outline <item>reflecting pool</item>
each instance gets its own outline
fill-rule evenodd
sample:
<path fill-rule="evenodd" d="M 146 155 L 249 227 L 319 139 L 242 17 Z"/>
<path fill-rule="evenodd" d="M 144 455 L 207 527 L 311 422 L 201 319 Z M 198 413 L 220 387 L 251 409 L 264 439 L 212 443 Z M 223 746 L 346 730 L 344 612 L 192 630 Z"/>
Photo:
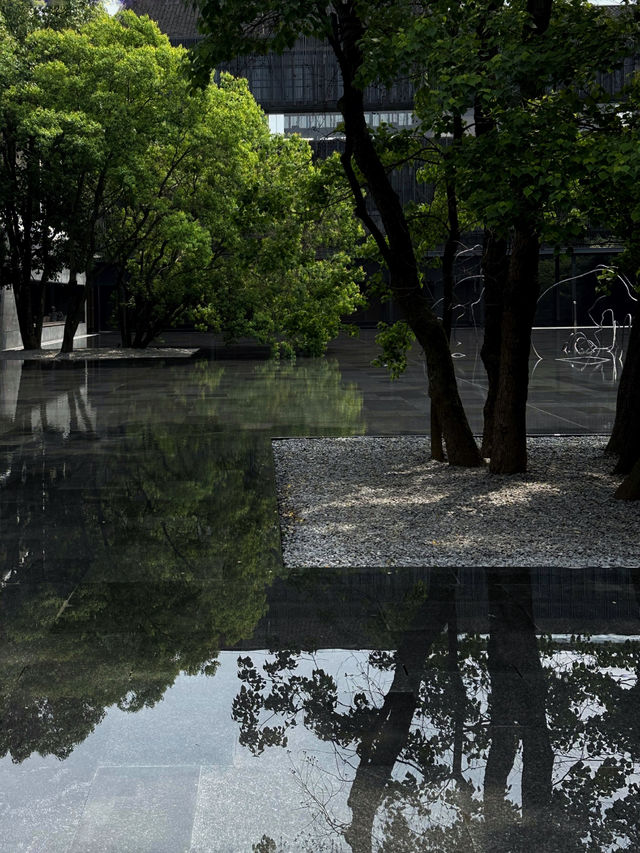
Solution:
<path fill-rule="evenodd" d="M 371 335 L 337 343 L 326 361 L 301 359 L 295 364 L 213 358 L 57 363 L 0 359 L 0 850 L 87 853 L 346 851 L 558 851 L 640 849 L 639 598 L 640 564 L 609 569 L 482 568 L 287 569 L 282 564 L 271 445 L 272 437 L 426 432 L 427 403 L 422 363 L 416 355 L 401 382 L 393 383 L 372 362 Z M 605 432 L 613 418 L 618 362 L 563 362 L 564 332 L 542 334 L 532 364 L 531 431 Z M 473 333 L 466 333 L 457 360 L 465 401 L 477 429 L 483 400 Z"/>

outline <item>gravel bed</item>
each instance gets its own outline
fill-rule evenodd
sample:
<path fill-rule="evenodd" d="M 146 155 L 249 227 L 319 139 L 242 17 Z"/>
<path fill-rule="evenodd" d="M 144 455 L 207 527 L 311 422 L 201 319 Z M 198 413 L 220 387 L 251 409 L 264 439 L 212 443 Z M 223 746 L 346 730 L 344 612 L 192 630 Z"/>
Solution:
<path fill-rule="evenodd" d="M 460 469 L 429 460 L 429 441 L 427 437 L 403 436 L 278 440 L 273 442 L 284 560 L 289 567 L 452 566 L 544 566 L 587 567 L 640 566 L 640 502 L 616 501 L 612 496 L 621 479 L 610 474 L 614 462 L 603 455 L 605 437 L 530 437 L 529 442 L 529 471 L 526 475 L 493 476 L 485 469 Z"/>

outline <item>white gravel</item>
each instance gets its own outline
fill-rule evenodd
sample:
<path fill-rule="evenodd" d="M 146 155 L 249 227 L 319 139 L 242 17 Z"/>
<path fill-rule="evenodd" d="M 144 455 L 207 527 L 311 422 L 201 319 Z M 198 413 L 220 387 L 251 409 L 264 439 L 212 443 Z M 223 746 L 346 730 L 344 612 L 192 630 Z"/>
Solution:
<path fill-rule="evenodd" d="M 429 441 L 427 437 L 401 436 L 279 440 L 273 442 L 285 566 L 295 567 L 400 566 L 548 566 L 579 567 L 640 566 L 640 502 L 625 502 L 612 499 L 620 478 L 612 475 L 613 460 L 602 455 L 606 441 L 603 437 L 533 437 L 529 439 L 529 471 L 526 475 L 491 476 L 486 469 L 460 469 L 429 460 Z"/>

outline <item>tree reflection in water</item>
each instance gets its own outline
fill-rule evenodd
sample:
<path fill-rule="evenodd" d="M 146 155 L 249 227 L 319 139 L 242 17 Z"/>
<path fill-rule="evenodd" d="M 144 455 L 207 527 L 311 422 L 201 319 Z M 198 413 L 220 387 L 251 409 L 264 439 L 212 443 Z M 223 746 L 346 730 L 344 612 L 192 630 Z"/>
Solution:
<path fill-rule="evenodd" d="M 0 675 L 0 753 L 20 763 L 34 752 L 65 758 L 98 725 L 111 705 L 132 712 L 159 702 L 180 673 L 213 675 L 219 650 L 251 635 L 266 606 L 266 589 L 282 571 L 270 438 L 263 424 L 295 424 L 299 430 L 322 409 L 325 420 L 348 432 L 362 432 L 359 393 L 343 385 L 336 367 L 326 362 L 297 371 L 294 385 L 277 365 L 258 365 L 241 385 L 224 387 L 225 367 L 203 362 L 164 370 L 163 397 L 121 384 L 110 399 L 102 389 L 92 399 L 83 364 L 49 368 L 25 362 L 10 427 L 0 437 L 3 477 L 0 486 L 1 561 L 0 630 L 3 664 Z M 124 375 L 101 366 L 98 372 L 107 379 Z"/>
<path fill-rule="evenodd" d="M 300 781 L 317 824 L 309 849 L 350 849 L 358 853 L 373 851 L 475 851 L 506 853 L 639 849 L 640 724 L 637 715 L 640 642 L 536 637 L 529 569 L 486 571 L 491 616 L 489 636 L 462 634 L 457 629 L 454 574 L 434 569 L 427 596 L 413 595 L 412 612 L 389 651 L 370 652 L 357 671 L 342 678 L 306 661 L 297 651 L 277 651 L 259 671 L 249 656 L 238 659 L 241 688 L 232 710 L 240 728 L 240 741 L 256 755 L 273 746 L 286 747 L 293 727 L 302 723 L 319 741 L 314 750 L 321 755 L 322 743 L 334 746 L 335 770 L 322 769 L 310 750 L 307 767 L 298 767 Z M 260 849 L 278 850 L 274 840 L 263 838 Z M 350 810 L 339 809 L 345 798 Z"/>
<path fill-rule="evenodd" d="M 0 753 L 20 762 L 35 751 L 64 758 L 94 729 L 110 706 L 132 711 L 157 703 L 180 672 L 214 674 L 219 650 L 250 636 L 266 607 L 266 590 L 281 569 L 270 443 L 272 434 L 362 433 L 361 400 L 329 363 L 318 366 L 260 365 L 235 385 L 216 364 L 166 369 L 163 397 L 115 382 L 112 397 L 87 393 L 84 368 L 51 371 L 24 369 L 10 429 L 2 433 L 0 635 L 3 663 L 0 673 Z M 455 572 L 432 570 L 428 587 L 418 585 L 376 639 L 377 651 L 349 653 L 355 668 L 347 678 L 295 650 L 278 649 L 260 669 L 245 655 L 238 670 L 243 683 L 233 708 L 241 742 L 255 754 L 286 744 L 294 725 L 307 730 L 308 766 L 299 769 L 306 797 L 319 821 L 308 848 L 365 851 L 604 851 L 639 848 L 640 721 L 638 715 L 640 642 L 538 636 L 532 614 L 529 570 L 486 572 L 491 616 L 488 635 L 463 632 L 458 626 Z M 332 772 L 312 751 L 333 749 Z M 259 849 L 276 850 L 278 845 L 264 837 Z M 629 573 L 638 594 L 640 569 Z"/>

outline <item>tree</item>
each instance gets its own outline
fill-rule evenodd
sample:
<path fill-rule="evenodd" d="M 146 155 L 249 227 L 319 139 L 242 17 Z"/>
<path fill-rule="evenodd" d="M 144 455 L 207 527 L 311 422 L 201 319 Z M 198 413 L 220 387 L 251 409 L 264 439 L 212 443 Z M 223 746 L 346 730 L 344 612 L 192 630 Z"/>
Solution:
<path fill-rule="evenodd" d="M 623 242 L 624 250 L 617 260 L 619 270 L 610 272 L 612 276 L 622 275 L 635 303 L 635 308 L 629 340 L 618 390 L 615 421 L 607 447 L 608 452 L 618 457 L 615 472 L 630 476 L 616 495 L 622 499 L 639 499 L 638 471 L 632 472 L 640 456 L 640 318 L 638 310 L 640 259 L 640 199 L 637 188 L 640 177 L 640 160 L 638 153 L 640 122 L 640 82 L 636 76 L 620 94 L 621 104 L 613 104 L 604 116 L 599 134 L 590 134 L 581 141 L 586 168 L 583 183 L 585 200 L 594 219 L 615 234 Z"/>
<path fill-rule="evenodd" d="M 42 81 L 37 79 L 37 64 L 31 52 L 38 33 L 82 24 L 100 15 L 98 5 L 90 0 L 62 1 L 45 6 L 25 0 L 16 0 L 0 7 L 0 20 L 4 11 L 8 37 L 3 39 L 2 52 L 7 61 L 2 62 L 0 87 L 0 225 L 2 240 L 3 281 L 13 288 L 23 346 L 27 349 L 40 348 L 46 282 L 58 275 L 65 261 L 58 228 L 62 213 L 61 208 L 73 194 L 80 160 L 86 162 L 89 148 L 95 144 L 95 123 L 86 123 L 69 102 L 61 109 L 48 103 L 34 103 L 34 95 Z M 69 171 L 60 168 L 63 157 Z"/>
<path fill-rule="evenodd" d="M 338 104 L 344 118 L 345 150 L 341 159 L 353 196 L 356 213 L 372 235 L 388 269 L 391 291 L 426 354 L 430 397 L 441 424 L 450 464 L 479 465 L 480 457 L 465 416 L 457 389 L 447 338 L 424 290 L 407 220 L 365 122 L 363 92 L 365 84 L 372 81 L 370 56 L 378 53 L 385 28 L 412 14 L 411 4 L 402 1 L 379 4 L 348 2 L 337 2 L 327 5 L 314 2 L 257 3 L 253 0 L 229 3 L 218 0 L 199 0 L 193 4 L 201 10 L 203 38 L 194 57 L 194 70 L 202 83 L 206 83 L 212 68 L 218 61 L 240 55 L 278 51 L 291 46 L 300 34 L 327 40 L 333 50 L 342 74 L 343 94 Z M 369 214 L 358 174 L 363 178 L 382 221 L 382 230 Z"/>
<path fill-rule="evenodd" d="M 341 327 L 341 319 L 362 302 L 358 285 L 362 273 L 351 257 L 359 232 L 351 220 L 332 164 L 313 165 L 309 145 L 298 139 L 271 138 L 264 116 L 243 82 L 224 75 L 219 86 L 212 83 L 202 91 L 189 92 L 187 79 L 181 75 L 166 97 L 164 127 L 130 172 L 131 191 L 106 216 L 105 254 L 117 269 L 117 310 L 124 344 L 145 347 L 164 327 L 187 319 L 225 333 L 227 337 L 249 336 L 291 353 L 298 348 L 319 355 Z"/>
<path fill-rule="evenodd" d="M 345 196 L 348 192 L 337 159 L 313 163 L 309 144 L 297 137 L 288 138 L 266 134 L 264 121 L 261 126 L 263 135 L 256 149 L 257 161 L 256 174 L 242 192 L 237 214 L 236 231 L 221 269 L 212 303 L 219 317 L 217 327 L 229 337 L 248 336 L 269 344 L 277 352 L 301 351 L 309 355 L 322 355 L 327 344 L 343 327 L 342 318 L 364 303 L 359 286 L 364 274 L 354 259 L 362 231 L 353 217 Z"/>
<path fill-rule="evenodd" d="M 185 51 L 172 47 L 151 20 L 124 11 L 115 18 L 97 14 L 75 29 L 36 28 L 13 53 L 24 63 L 19 75 L 8 51 L 3 68 L 13 84 L 3 89 L 5 168 L 0 185 L 3 218 L 8 238 L 7 278 L 14 286 L 25 347 L 40 347 L 45 282 L 68 267 L 67 310 L 63 351 L 69 351 L 92 283 L 98 255 L 117 269 L 117 310 L 124 344 L 145 347 L 165 326 L 189 320 L 233 334 L 251 334 L 278 347 L 320 352 L 361 300 L 358 284 L 361 274 L 350 255 L 359 231 L 350 223 L 335 168 L 313 166 L 309 146 L 299 140 L 271 140 L 265 118 L 243 83 L 227 78 L 200 91 L 192 91 L 185 67 Z M 41 281 L 36 288 L 31 281 L 32 270 L 41 269 Z M 86 285 L 79 285 L 79 273 L 85 273 Z"/>
<path fill-rule="evenodd" d="M 193 63 L 202 76 L 216 60 L 240 53 L 278 51 L 290 46 L 299 34 L 325 39 L 333 48 L 342 73 L 344 92 L 341 102 L 347 146 L 343 160 L 356 203 L 356 210 L 369 230 L 389 271 L 390 290 L 414 330 L 432 328 L 423 305 L 429 301 L 420 287 L 415 248 L 408 223 L 389 184 L 390 160 L 364 123 L 362 89 L 369 81 L 390 82 L 400 74 L 410 74 L 416 82 L 416 114 L 423 120 L 413 150 L 422 148 L 425 133 L 454 138 L 453 150 L 446 154 L 452 245 L 456 238 L 456 205 L 460 199 L 485 227 L 486 333 L 483 354 L 489 378 L 483 447 L 494 473 L 514 473 L 526 470 L 526 407 L 531 329 L 538 296 L 537 268 L 541 240 L 558 246 L 576 238 L 586 223 L 575 202 L 581 168 L 578 138 L 595 123 L 603 93 L 595 82 L 596 72 L 614 67 L 628 49 L 624 25 L 587 2 L 469 2 L 452 9 L 449 4 L 426 4 L 342 2 L 326 7 L 312 2 L 287 5 L 198 0 L 204 36 Z M 383 232 L 366 212 L 363 184 L 382 218 Z M 446 363 L 418 335 L 432 367 Z M 430 392 L 440 421 L 437 382 L 430 374 Z M 472 111 L 475 128 L 464 118 Z"/>
<path fill-rule="evenodd" d="M 399 68 L 423 67 L 417 79 L 416 111 L 436 136 L 455 135 L 455 124 L 466 116 L 461 143 L 453 148 L 457 155 L 456 191 L 486 229 L 482 268 L 485 276 L 485 337 L 482 353 L 489 381 L 483 445 L 493 473 L 513 473 L 526 470 L 526 407 L 531 329 L 539 291 L 537 275 L 540 242 L 561 246 L 577 238 L 587 222 L 577 203 L 578 181 L 584 170 L 579 136 L 593 129 L 605 96 L 595 82 L 596 72 L 615 66 L 627 49 L 619 22 L 588 3 L 542 2 L 468 2 L 451 11 L 447 4 L 430 4 L 396 40 Z"/>

